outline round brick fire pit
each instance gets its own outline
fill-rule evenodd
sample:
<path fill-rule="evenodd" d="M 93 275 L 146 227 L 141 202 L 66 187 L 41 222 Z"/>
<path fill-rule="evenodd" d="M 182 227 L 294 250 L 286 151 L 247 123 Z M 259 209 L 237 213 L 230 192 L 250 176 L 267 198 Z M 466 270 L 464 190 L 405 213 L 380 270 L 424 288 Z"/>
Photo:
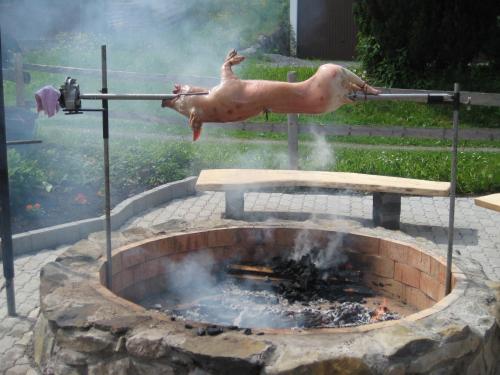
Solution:
<path fill-rule="evenodd" d="M 451 295 L 444 295 L 446 261 L 436 255 L 421 242 L 408 237 L 402 241 L 381 236 L 372 230 L 341 228 L 332 229 L 332 225 L 307 224 L 286 221 L 266 225 L 245 223 L 244 227 L 226 221 L 223 227 L 170 232 L 135 229 L 114 235 L 112 291 L 104 287 L 105 269 L 103 234 L 98 234 L 76 244 L 57 260 L 44 267 L 41 274 L 41 313 L 35 331 L 35 359 L 41 368 L 55 373 L 184 374 L 196 373 L 225 374 L 288 374 L 453 373 L 494 374 L 499 347 L 498 302 L 499 287 L 486 282 L 482 273 L 473 263 L 453 268 Z M 168 288 L 167 270 L 192 254 L 206 254 L 216 261 L 252 262 L 280 255 L 293 247 L 297 237 L 305 231 L 314 242 L 326 246 L 333 238 L 355 267 L 361 270 L 365 284 L 388 298 L 407 305 L 410 310 L 417 311 L 400 319 L 347 328 L 285 329 L 254 329 L 251 336 L 225 326 L 222 333 L 215 336 L 197 336 L 197 329 L 207 327 L 207 323 L 176 320 L 164 313 L 144 308 L 134 303 Z"/>

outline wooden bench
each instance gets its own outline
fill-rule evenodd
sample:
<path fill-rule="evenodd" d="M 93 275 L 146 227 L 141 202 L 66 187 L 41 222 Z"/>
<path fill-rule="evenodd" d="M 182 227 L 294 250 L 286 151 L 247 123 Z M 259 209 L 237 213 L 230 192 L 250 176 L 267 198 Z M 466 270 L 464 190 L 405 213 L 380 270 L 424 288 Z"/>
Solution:
<path fill-rule="evenodd" d="M 500 193 L 495 193 L 497 194 L 493 194 L 475 198 L 474 201 L 477 206 L 479 206 L 493 210 L 500 212 Z"/>
<path fill-rule="evenodd" d="M 394 177 L 340 172 L 285 170 L 245 169 L 214 169 L 201 171 L 196 184 L 197 191 L 225 191 L 226 208 L 224 217 L 234 219 L 244 219 L 244 193 L 252 191 L 273 191 L 284 188 L 331 189 L 340 189 L 369 192 L 373 192 L 373 220 L 375 225 L 391 229 L 399 229 L 400 223 L 401 201 L 401 195 L 432 196 L 449 196 L 450 183 Z"/>

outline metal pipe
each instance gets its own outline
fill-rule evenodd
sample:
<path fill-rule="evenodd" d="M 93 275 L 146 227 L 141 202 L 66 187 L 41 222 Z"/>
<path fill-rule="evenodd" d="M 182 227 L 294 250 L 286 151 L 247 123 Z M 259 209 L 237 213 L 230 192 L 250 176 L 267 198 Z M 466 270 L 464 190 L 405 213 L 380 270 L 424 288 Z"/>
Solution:
<path fill-rule="evenodd" d="M 453 102 L 454 106 L 453 111 L 453 128 L 451 168 L 450 204 L 449 211 L 448 243 L 447 256 L 446 281 L 445 293 L 449 294 L 451 291 L 452 259 L 453 255 L 454 227 L 455 205 L 457 174 L 457 155 L 458 139 L 459 117 L 460 97 L 459 84 L 455 82 L 454 87 Z"/>
<path fill-rule="evenodd" d="M 108 289 L 112 289 L 112 261 L 111 238 L 111 200 L 110 196 L 109 149 L 109 123 L 108 100 L 104 98 L 102 101 L 103 113 L 102 111 L 103 127 L 104 159 L 104 174 L 105 196 L 105 221 L 106 243 L 106 285 Z M 102 93 L 107 94 L 107 66 L 106 47 L 104 44 L 101 48 L 102 72 Z"/>
<path fill-rule="evenodd" d="M 199 92 L 195 93 L 173 94 L 118 94 L 108 93 L 104 94 L 98 93 L 80 94 L 79 99 L 99 100 L 165 100 L 163 99 L 170 100 L 174 99 L 179 96 L 186 96 L 207 95 L 209 92 Z"/>
<path fill-rule="evenodd" d="M 430 103 L 434 103 L 453 100 L 453 95 L 448 93 L 434 93 L 430 94 L 424 93 L 412 93 L 402 94 L 404 93 L 394 94 L 385 93 L 377 94 L 354 93 L 349 95 L 348 94 L 348 98 L 355 101 L 368 100 L 372 101 L 375 100 L 419 100 L 426 101 Z"/>
<path fill-rule="evenodd" d="M 3 271 L 5 279 L 5 285 L 7 301 L 7 310 L 9 316 L 15 316 L 16 312 L 14 286 L 14 266 L 10 207 L 10 199 L 8 171 L 7 152 L 5 109 L 3 85 L 3 79 L 1 38 L 1 29 L 0 31 L 0 200 L 1 228 Z"/>
<path fill-rule="evenodd" d="M 20 145 L 31 144 L 35 144 L 42 143 L 42 140 L 17 140 L 13 141 L 7 141 L 7 145 L 9 146 L 14 145 Z"/>
<path fill-rule="evenodd" d="M 299 160 L 298 155 L 298 115 L 291 113 L 287 115 L 288 119 L 288 168 L 294 170 L 298 169 L 298 164 Z M 296 72 L 290 71 L 287 75 L 288 82 L 296 82 L 297 78 Z"/>

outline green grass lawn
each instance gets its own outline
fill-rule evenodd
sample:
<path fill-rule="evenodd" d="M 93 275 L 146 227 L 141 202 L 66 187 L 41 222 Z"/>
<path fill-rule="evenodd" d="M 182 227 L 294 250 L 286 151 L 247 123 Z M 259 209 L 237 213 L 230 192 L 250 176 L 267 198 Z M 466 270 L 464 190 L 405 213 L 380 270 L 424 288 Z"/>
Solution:
<path fill-rule="evenodd" d="M 110 101 L 110 128 L 113 183 L 134 190 L 133 186 L 150 187 L 199 172 L 203 168 L 237 167 L 242 168 L 287 168 L 287 142 L 257 142 L 261 141 L 286 141 L 286 134 L 230 129 L 217 129 L 206 126 L 200 142 L 189 142 L 190 131 L 186 119 L 173 111 L 161 108 L 160 103 L 155 101 L 148 102 Z M 64 185 L 65 181 L 93 181 L 98 184 L 102 177 L 102 140 L 100 115 L 95 113 L 71 116 L 58 115 L 49 119 L 42 116 L 38 119 L 38 136 L 45 143 L 9 154 L 9 162 L 16 173 L 12 180 L 14 187 L 29 186 L 25 194 L 50 186 Z M 433 146 L 450 147 L 450 141 L 393 137 L 327 136 L 319 147 L 314 135 L 300 134 L 300 164 L 302 169 L 344 171 L 448 181 L 450 177 L 450 155 L 448 151 L 385 150 L 357 149 L 356 145 Z M 316 116 L 299 116 L 300 123 L 333 124 L 451 128 L 451 106 L 436 106 L 407 102 L 368 102 L 345 106 L 333 113 Z M 467 151 L 459 153 L 458 190 L 459 194 L 478 194 L 500 191 L 500 153 L 476 152 Z M 296 70 L 300 81 L 314 73 L 314 68 L 269 67 L 265 61 L 250 59 L 236 70 L 241 77 L 252 79 L 274 79 L 285 80 L 288 70 Z M 461 127 L 477 127 L 500 128 L 500 108 L 474 107 L 469 111 L 463 110 L 460 114 Z M 146 82 L 109 79 L 108 85 L 111 92 L 121 93 L 134 92 L 159 93 L 170 92 L 174 82 Z M 32 82 L 25 88 L 26 98 L 32 100 L 34 91 L 48 83 L 58 88 L 67 75 L 31 72 Z M 26 56 L 29 62 L 74 66 L 78 62 L 64 57 L 62 46 L 59 51 L 46 51 Z M 136 56 L 128 65 L 126 53 L 116 53 L 120 63 L 108 65 L 110 69 L 140 70 L 156 56 Z M 83 92 L 97 92 L 100 87 L 100 77 L 77 77 Z M 460 141 L 460 147 L 500 147 L 500 141 Z M 15 105 L 15 85 L 11 82 L 4 82 L 6 105 Z M 286 122 L 286 116 L 271 113 L 267 121 L 264 116 L 256 116 L 250 121 L 278 123 Z M 161 73 L 163 62 L 167 72 L 175 62 L 160 59 L 151 63 L 151 71 Z M 83 51 L 88 55 L 81 60 L 84 67 L 99 67 L 94 52 Z M 152 121 L 132 118 L 133 113 L 155 117 Z M 84 108 L 99 107 L 99 101 L 84 101 Z M 218 75 L 218 68 L 212 72 L 204 71 L 199 74 Z M 349 143 L 352 147 L 336 147 L 335 143 Z M 220 142 L 226 139 L 234 142 Z M 159 135 L 182 138 L 163 137 Z"/>

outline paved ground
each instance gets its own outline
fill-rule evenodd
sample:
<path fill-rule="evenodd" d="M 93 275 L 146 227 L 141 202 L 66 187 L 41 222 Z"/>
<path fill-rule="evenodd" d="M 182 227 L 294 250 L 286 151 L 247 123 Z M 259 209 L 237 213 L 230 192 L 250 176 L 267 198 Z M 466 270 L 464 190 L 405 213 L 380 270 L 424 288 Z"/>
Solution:
<path fill-rule="evenodd" d="M 37 374 L 36 370 L 32 367 L 30 353 L 31 332 L 38 313 L 39 299 L 38 301 L 39 270 L 46 263 L 53 260 L 68 247 L 61 247 L 40 252 L 36 254 L 19 257 L 15 260 L 15 280 L 16 298 L 18 317 L 7 317 L 5 289 L 0 279 L 0 349 L 0 374 Z M 455 240 L 455 256 L 470 257 L 481 263 L 487 276 L 495 281 L 500 279 L 500 213 L 476 207 L 471 198 L 459 198 L 456 203 Z M 272 193 L 253 193 L 248 195 L 245 204 L 245 209 L 253 211 L 278 211 L 292 215 L 304 212 L 311 212 L 317 215 L 326 215 L 333 212 L 340 217 L 348 217 L 371 226 L 372 195 L 320 195 L 308 194 L 295 195 Z M 401 230 L 413 236 L 426 238 L 437 244 L 445 254 L 447 245 L 448 208 L 449 198 L 430 198 L 412 197 L 402 199 Z M 171 219 L 182 219 L 187 221 L 219 218 L 224 208 L 224 198 L 222 193 L 206 193 L 199 195 L 171 202 L 130 220 L 123 228 L 156 225 Z"/>

